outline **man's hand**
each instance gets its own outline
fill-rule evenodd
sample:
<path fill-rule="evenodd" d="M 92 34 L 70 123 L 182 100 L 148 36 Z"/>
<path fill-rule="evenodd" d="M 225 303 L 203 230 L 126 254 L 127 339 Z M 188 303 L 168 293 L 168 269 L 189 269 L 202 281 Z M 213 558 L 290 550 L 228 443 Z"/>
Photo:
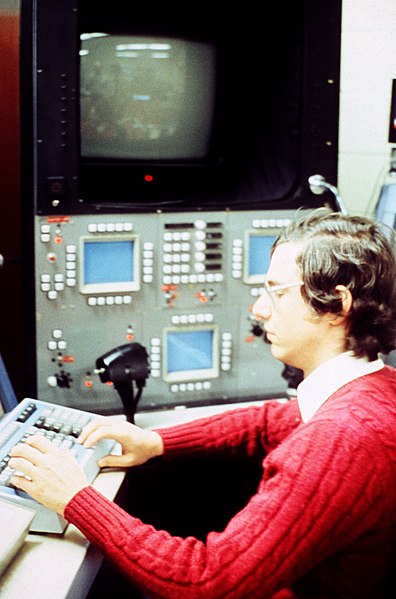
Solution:
<path fill-rule="evenodd" d="M 128 467 L 142 464 L 155 457 L 163 455 L 163 444 L 161 436 L 156 432 L 149 430 L 145 430 L 133 424 L 115 417 L 98 417 L 90 422 L 83 430 L 78 439 L 78 441 L 87 447 L 92 447 L 102 439 L 112 439 L 119 443 L 122 451 L 122 455 L 109 455 L 100 459 L 98 463 L 100 467 Z"/>
<path fill-rule="evenodd" d="M 65 506 L 76 493 L 90 484 L 75 458 L 69 450 L 63 450 L 56 447 L 40 433 L 27 438 L 26 442 L 15 445 L 10 452 L 9 466 L 19 473 L 13 476 L 11 481 L 14 486 L 26 492 L 43 505 L 63 516 Z"/>

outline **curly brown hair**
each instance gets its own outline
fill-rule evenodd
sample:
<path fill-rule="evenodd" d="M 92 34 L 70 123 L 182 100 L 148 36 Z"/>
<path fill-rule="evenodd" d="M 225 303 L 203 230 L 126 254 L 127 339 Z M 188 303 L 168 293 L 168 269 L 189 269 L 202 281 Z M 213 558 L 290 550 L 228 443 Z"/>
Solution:
<path fill-rule="evenodd" d="M 350 350 L 358 357 L 366 356 L 370 361 L 376 359 L 379 353 L 387 354 L 396 347 L 396 275 L 395 232 L 382 223 L 376 222 L 365 217 L 346 215 L 323 208 L 319 208 L 308 213 L 304 213 L 283 230 L 274 243 L 272 251 L 279 245 L 288 242 L 303 242 L 302 249 L 296 261 L 301 270 L 303 283 L 302 294 L 305 300 L 315 313 L 320 314 L 329 313 L 342 314 L 342 302 L 335 286 L 343 285 L 350 290 L 354 302 L 347 318 L 348 330 L 345 350 Z"/>

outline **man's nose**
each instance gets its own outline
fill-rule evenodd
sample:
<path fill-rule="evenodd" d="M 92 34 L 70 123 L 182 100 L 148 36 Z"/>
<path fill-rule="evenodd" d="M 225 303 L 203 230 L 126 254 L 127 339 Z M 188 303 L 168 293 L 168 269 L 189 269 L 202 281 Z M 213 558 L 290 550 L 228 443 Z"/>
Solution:
<path fill-rule="evenodd" d="M 267 294 L 263 292 L 263 294 L 259 296 L 255 302 L 252 307 L 252 312 L 256 319 L 256 320 L 260 320 L 269 318 L 271 314 L 271 305 L 270 300 Z"/>

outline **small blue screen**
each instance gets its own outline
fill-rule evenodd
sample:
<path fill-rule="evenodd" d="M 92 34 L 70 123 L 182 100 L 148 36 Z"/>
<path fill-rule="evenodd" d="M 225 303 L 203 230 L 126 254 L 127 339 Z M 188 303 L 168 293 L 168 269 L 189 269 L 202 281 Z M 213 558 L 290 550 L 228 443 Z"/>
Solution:
<path fill-rule="evenodd" d="M 275 236 L 253 235 L 249 237 L 248 260 L 248 276 L 266 274 L 268 270 L 270 261 L 270 250 L 275 240 Z"/>
<path fill-rule="evenodd" d="M 126 240 L 124 241 L 86 242 L 84 246 L 84 282 L 86 285 L 91 284 L 124 282 L 130 282 L 134 280 L 134 244 L 133 240 Z"/>
<path fill-rule="evenodd" d="M 167 373 L 200 370 L 213 368 L 213 330 L 200 330 L 202 331 L 181 332 L 183 331 L 168 333 L 167 338 Z"/>

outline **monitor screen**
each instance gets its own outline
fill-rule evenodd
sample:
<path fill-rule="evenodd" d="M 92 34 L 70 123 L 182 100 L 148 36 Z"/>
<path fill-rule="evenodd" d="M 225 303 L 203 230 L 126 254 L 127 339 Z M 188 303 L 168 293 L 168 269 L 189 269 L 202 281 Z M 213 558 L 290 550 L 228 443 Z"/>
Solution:
<path fill-rule="evenodd" d="M 138 290 L 140 286 L 138 240 L 136 236 L 115 238 L 105 237 L 85 238 L 81 239 L 80 253 L 81 257 L 80 272 L 80 291 L 86 294 L 109 293 L 125 293 Z"/>
<path fill-rule="evenodd" d="M 80 137 L 82 158 L 116 159 L 151 161 L 175 161 L 184 160 L 201 161 L 207 156 L 210 148 L 216 89 L 216 58 L 215 47 L 210 43 L 163 36 L 122 35 L 96 32 L 85 32 L 80 35 Z"/>
<path fill-rule="evenodd" d="M 208 378 L 214 378 L 219 376 L 218 339 L 218 331 L 215 325 L 202 327 L 169 329 L 164 329 L 164 380 L 168 382 L 175 382 L 191 380 L 200 380 Z"/>
<path fill-rule="evenodd" d="M 261 231 L 247 231 L 245 241 L 244 282 L 251 284 L 261 284 L 265 281 L 270 261 L 270 250 L 278 234 L 275 230 L 265 230 Z"/>

